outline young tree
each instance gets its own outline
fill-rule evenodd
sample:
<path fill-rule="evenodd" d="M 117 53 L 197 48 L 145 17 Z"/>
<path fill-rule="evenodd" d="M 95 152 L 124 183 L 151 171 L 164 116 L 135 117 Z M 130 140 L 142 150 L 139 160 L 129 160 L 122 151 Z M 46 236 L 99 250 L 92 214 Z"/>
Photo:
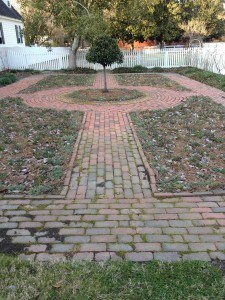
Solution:
<path fill-rule="evenodd" d="M 93 63 L 98 63 L 102 65 L 104 70 L 104 87 L 103 92 L 108 92 L 106 76 L 106 67 L 111 65 L 114 63 L 122 63 L 123 61 L 123 55 L 121 51 L 118 46 L 117 41 L 111 37 L 107 35 L 103 35 L 103 36 L 98 37 L 94 42 L 92 46 L 89 50 L 86 56 L 87 61 Z"/>

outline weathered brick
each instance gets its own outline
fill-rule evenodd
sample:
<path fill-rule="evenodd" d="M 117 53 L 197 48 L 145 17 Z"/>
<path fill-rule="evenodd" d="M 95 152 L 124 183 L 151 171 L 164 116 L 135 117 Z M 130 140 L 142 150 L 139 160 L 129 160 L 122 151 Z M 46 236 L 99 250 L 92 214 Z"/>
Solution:
<path fill-rule="evenodd" d="M 22 222 L 19 224 L 19 228 L 39 228 L 43 226 L 43 224 L 39 222 Z"/>
<path fill-rule="evenodd" d="M 172 241 L 171 236 L 167 235 L 146 235 L 145 237 L 148 242 L 157 242 L 161 243 L 162 242 L 170 242 Z"/>
<path fill-rule="evenodd" d="M 88 230 L 87 228 L 86 234 L 89 235 L 97 235 L 110 234 L 110 229 L 108 228 L 89 228 Z"/>
<path fill-rule="evenodd" d="M 114 243 L 114 244 L 112 243 L 107 246 L 107 251 L 116 251 L 114 252 L 124 251 L 128 252 L 129 251 L 133 251 L 133 248 L 128 244 Z"/>
<path fill-rule="evenodd" d="M 30 234 L 30 232 L 28 230 L 24 229 L 10 229 L 12 230 L 8 230 L 6 234 L 6 235 L 13 236 L 29 236 Z"/>
<path fill-rule="evenodd" d="M 188 251 L 188 246 L 187 244 L 179 243 L 163 243 L 163 250 L 166 252 L 171 252 L 169 251 L 175 252 L 184 251 Z"/>
<path fill-rule="evenodd" d="M 111 231 L 112 234 L 118 235 L 123 234 L 121 235 L 128 234 L 136 234 L 136 230 L 135 230 L 131 228 L 112 228 Z"/>
<path fill-rule="evenodd" d="M 98 252 L 100 253 L 96 253 L 95 256 L 95 261 L 107 261 L 111 259 L 110 252 Z"/>
<path fill-rule="evenodd" d="M 86 243 L 90 242 L 91 239 L 90 236 L 85 236 L 79 235 L 81 236 L 77 235 L 79 236 L 73 236 L 65 237 L 64 240 L 65 243 Z"/>
<path fill-rule="evenodd" d="M 150 252 L 129 252 L 131 253 L 126 253 L 125 255 L 125 259 L 128 260 L 136 262 L 145 262 L 153 260 L 153 254 Z"/>
<path fill-rule="evenodd" d="M 155 253 L 154 254 L 154 259 L 156 260 L 170 262 L 180 261 L 181 259 L 180 253 L 179 255 L 178 252 L 157 252 Z"/>
<path fill-rule="evenodd" d="M 46 222 L 44 226 L 46 228 L 61 228 L 65 227 L 65 224 L 62 222 Z"/>
<path fill-rule="evenodd" d="M 84 215 L 82 220 L 85 221 L 104 221 L 106 218 L 106 216 L 102 215 Z"/>
<path fill-rule="evenodd" d="M 197 252 L 199 253 L 194 253 L 186 254 L 182 255 L 182 259 L 185 260 L 194 260 L 207 261 L 211 261 L 209 254 L 206 252 Z"/>
<path fill-rule="evenodd" d="M 77 246 L 78 250 L 77 248 L 76 250 L 76 245 L 72 244 L 65 244 L 59 243 L 61 244 L 52 244 L 52 246 L 50 250 L 51 253 L 65 253 L 73 251 L 71 250 L 77 251 L 77 250 L 79 251 L 79 245 Z"/>
<path fill-rule="evenodd" d="M 91 237 L 91 242 L 94 243 L 113 243 L 117 241 L 115 240 L 117 240 L 115 235 L 94 235 L 92 236 Z"/>
<path fill-rule="evenodd" d="M 46 251 L 47 245 L 43 245 L 36 244 L 32 245 L 26 248 L 26 249 L 28 252 L 37 253 L 41 253 Z"/>
<path fill-rule="evenodd" d="M 118 227 L 118 222 L 116 221 L 105 221 L 101 222 L 103 221 L 97 221 L 99 222 L 95 222 L 95 227 Z"/>
<path fill-rule="evenodd" d="M 80 247 L 79 251 L 82 252 L 106 252 L 106 244 L 104 243 L 91 243 L 87 244 L 80 244 Z"/>
<path fill-rule="evenodd" d="M 188 232 L 191 234 L 212 234 L 213 232 L 213 228 L 209 227 L 193 227 L 191 228 L 192 227 L 188 228 Z"/>
<path fill-rule="evenodd" d="M 142 251 L 148 251 L 146 252 L 151 251 L 149 252 L 156 251 L 161 251 L 161 247 L 160 243 L 136 243 L 135 245 L 135 249 L 137 252 Z"/>
<path fill-rule="evenodd" d="M 148 227 L 159 227 L 157 228 L 164 227 L 169 227 L 169 222 L 166 220 L 157 220 L 153 221 L 145 221 L 145 226 Z"/>
<path fill-rule="evenodd" d="M 188 220 L 175 220 L 173 221 L 169 221 L 170 226 L 173 227 L 182 227 L 184 228 L 193 226 L 192 222 Z"/>
<path fill-rule="evenodd" d="M 0 229 L 6 229 L 17 228 L 18 224 L 19 223 L 12 222 L 9 222 L 5 223 L 0 223 Z"/>
<path fill-rule="evenodd" d="M 56 221 L 57 217 L 56 216 L 46 215 L 39 215 L 35 217 L 33 221 L 36 222 L 43 222 L 52 221 Z"/>
<path fill-rule="evenodd" d="M 59 234 L 62 235 L 84 235 L 85 231 L 85 229 L 83 228 L 62 228 L 61 230 L 60 228 Z"/>
<path fill-rule="evenodd" d="M 153 227 L 155 228 L 151 228 L 143 227 L 144 228 L 140 227 L 142 228 L 137 228 L 136 230 L 138 234 L 162 234 L 162 230 L 161 228 L 157 228 Z"/>
<path fill-rule="evenodd" d="M 211 250 L 212 251 L 216 251 L 217 249 L 215 245 L 216 244 L 210 243 L 206 243 L 207 242 L 203 243 L 189 243 L 189 246 L 192 251 L 200 252 L 200 251 L 204 252 L 205 251 Z"/>
<path fill-rule="evenodd" d="M 66 260 L 66 256 L 65 258 L 64 254 L 54 254 L 42 253 L 38 253 L 36 257 L 36 261 L 41 262 L 65 262 Z"/>
<path fill-rule="evenodd" d="M 52 210 L 51 213 L 52 215 L 57 216 L 61 215 L 62 216 L 68 215 L 72 215 L 74 211 L 72 210 Z"/>
<path fill-rule="evenodd" d="M 24 244 L 31 243 L 35 243 L 36 240 L 35 237 L 29 236 L 17 236 L 12 238 L 12 243 L 20 243 Z"/>
<path fill-rule="evenodd" d="M 94 253 L 92 252 L 86 252 L 82 253 L 77 253 L 73 256 L 72 261 L 72 262 L 87 261 L 92 261 L 94 258 Z"/>

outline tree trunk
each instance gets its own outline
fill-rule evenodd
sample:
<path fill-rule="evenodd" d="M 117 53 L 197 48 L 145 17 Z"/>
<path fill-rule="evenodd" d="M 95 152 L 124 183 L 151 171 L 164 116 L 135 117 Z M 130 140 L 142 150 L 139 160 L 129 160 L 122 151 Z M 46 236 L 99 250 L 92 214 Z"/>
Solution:
<path fill-rule="evenodd" d="M 74 66 L 75 68 L 77 67 L 76 60 L 76 56 L 78 49 L 80 45 L 81 39 L 79 36 L 75 35 L 72 46 L 72 50 L 74 54 L 75 58 Z"/>
<path fill-rule="evenodd" d="M 103 92 L 108 92 L 107 86 L 106 73 L 106 68 L 107 67 L 103 66 L 104 70 L 104 87 Z"/>

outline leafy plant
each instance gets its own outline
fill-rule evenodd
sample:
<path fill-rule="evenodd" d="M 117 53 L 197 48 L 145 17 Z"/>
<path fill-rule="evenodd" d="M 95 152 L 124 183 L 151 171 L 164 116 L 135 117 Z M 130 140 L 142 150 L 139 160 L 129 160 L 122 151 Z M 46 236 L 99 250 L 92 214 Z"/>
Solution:
<path fill-rule="evenodd" d="M 107 35 L 103 35 L 103 36 L 98 37 L 94 42 L 92 46 L 89 50 L 86 56 L 87 61 L 93 63 L 98 63 L 102 65 L 104 70 L 104 87 L 103 92 L 108 92 L 107 86 L 106 75 L 106 66 L 110 66 L 114 63 L 122 63 L 123 61 L 123 55 L 121 51 L 118 46 L 117 41 L 111 37 Z"/>
<path fill-rule="evenodd" d="M 14 74 L 8 73 L 6 73 L 1 76 L 0 77 L 0 86 L 5 86 L 13 83 L 16 82 L 16 76 Z"/>

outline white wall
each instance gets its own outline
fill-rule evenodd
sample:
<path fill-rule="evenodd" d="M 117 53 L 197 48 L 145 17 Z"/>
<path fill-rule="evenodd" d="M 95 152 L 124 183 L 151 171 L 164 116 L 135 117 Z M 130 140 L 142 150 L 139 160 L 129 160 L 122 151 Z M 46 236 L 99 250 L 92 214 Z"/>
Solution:
<path fill-rule="evenodd" d="M 23 42 L 22 44 L 18 44 L 17 41 L 15 27 L 15 25 L 20 25 L 22 29 L 23 28 L 22 23 L 21 21 L 2 17 L 1 15 L 0 18 L 0 22 L 2 23 L 4 36 L 5 42 L 5 44 L 0 44 L 0 47 L 24 47 L 25 45 L 24 39 L 23 37 Z"/>

